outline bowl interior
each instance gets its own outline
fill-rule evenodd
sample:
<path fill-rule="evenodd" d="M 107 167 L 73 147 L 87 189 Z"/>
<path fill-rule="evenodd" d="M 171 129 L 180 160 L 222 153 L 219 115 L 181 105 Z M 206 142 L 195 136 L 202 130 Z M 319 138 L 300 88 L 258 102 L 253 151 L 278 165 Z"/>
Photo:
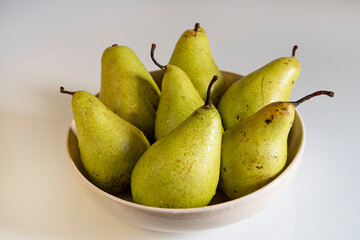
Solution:
<path fill-rule="evenodd" d="M 284 173 L 295 157 L 299 151 L 303 144 L 304 131 L 302 121 L 300 115 L 296 110 L 296 114 L 293 125 L 288 138 L 288 157 L 286 167 L 282 174 L 279 175 L 278 178 Z M 105 192 L 98 188 L 90 182 L 82 163 L 80 159 L 80 154 L 78 146 L 77 138 L 74 132 L 70 126 L 68 132 L 67 143 L 68 153 L 73 164 L 77 168 L 73 170 L 75 170 L 76 174 L 84 177 L 87 185 L 95 187 L 98 192 L 108 197 L 108 193 Z M 230 201 L 230 199 L 218 188 L 216 193 L 212 200 L 208 206 L 216 205 Z M 242 76 L 234 73 L 222 71 L 228 87 L 237 80 L 241 78 Z M 134 203 L 131 194 L 130 190 L 125 192 L 117 195 L 111 195 L 121 202 L 124 201 L 131 203 Z M 151 72 L 151 74 L 159 86 L 161 86 L 161 82 L 163 75 L 163 71 L 160 70 Z M 71 123 L 74 125 L 74 122 Z"/>

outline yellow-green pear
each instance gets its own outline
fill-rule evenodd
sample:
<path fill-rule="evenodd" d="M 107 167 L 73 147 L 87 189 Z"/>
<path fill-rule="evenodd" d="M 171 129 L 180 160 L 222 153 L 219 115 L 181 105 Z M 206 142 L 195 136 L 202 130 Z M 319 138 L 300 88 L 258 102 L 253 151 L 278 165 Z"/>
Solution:
<path fill-rule="evenodd" d="M 219 179 L 220 169 L 220 159 L 221 141 L 223 130 L 220 117 L 215 107 L 211 103 L 210 97 L 205 104 L 196 110 L 183 122 L 171 132 L 154 143 L 144 154 L 136 164 L 131 177 L 131 189 L 133 198 L 136 203 L 149 206 L 167 208 L 189 208 L 205 206 L 210 202 L 216 191 Z M 210 82 L 210 89 L 213 81 Z"/>
<path fill-rule="evenodd" d="M 270 182 L 280 174 L 284 168 L 287 160 L 287 143 L 288 135 L 295 117 L 295 107 L 304 101 L 314 96 L 325 94 L 332 97 L 335 93 L 327 91 L 318 91 L 303 98 L 295 102 L 286 102 L 282 101 L 270 103 L 254 114 L 238 123 L 226 131 L 223 135 L 221 156 L 221 170 L 220 185 L 222 190 L 228 197 L 233 199 L 241 197 L 259 189 Z"/>
<path fill-rule="evenodd" d="M 130 186 L 131 173 L 135 164 L 142 155 L 150 146 L 148 141 L 144 135 L 140 130 L 111 111 L 95 96 L 87 92 L 83 91 L 70 92 L 61 87 L 60 92 L 73 95 L 72 100 L 72 106 L 76 129 L 81 160 L 90 179 L 94 184 L 103 190 L 114 194 L 122 192 Z"/>
<path fill-rule="evenodd" d="M 149 141 L 153 141 L 154 135 L 155 112 L 156 112 L 160 97 L 160 91 L 157 85 L 143 64 L 133 51 L 128 46 L 119 46 L 115 44 L 105 50 L 102 56 L 101 65 L 101 86 L 99 98 L 105 105 L 122 118 L 139 128 L 145 134 Z"/>
<path fill-rule="evenodd" d="M 294 84 L 298 77 L 300 72 L 300 64 L 295 57 L 295 52 L 298 46 L 294 46 L 291 57 L 285 57 L 279 58 L 271 62 L 242 78 L 233 84 L 225 93 L 222 97 L 218 106 L 218 110 L 221 116 L 224 128 L 226 130 L 233 126 L 238 122 L 253 114 L 265 106 L 272 102 L 279 101 L 288 101 Z"/>
<path fill-rule="evenodd" d="M 172 54 L 169 64 L 174 65 L 182 69 L 188 76 L 204 101 L 206 100 L 208 86 L 213 76 L 216 75 L 220 78 L 212 87 L 211 100 L 216 107 L 221 97 L 226 90 L 226 86 L 223 80 L 223 77 L 212 56 L 210 49 L 209 41 L 206 33 L 203 28 L 201 28 L 199 23 L 196 23 L 194 29 L 186 30 L 179 39 Z"/>
<path fill-rule="evenodd" d="M 156 45 L 152 43 L 151 57 L 156 65 L 165 72 L 165 74 L 162 80 L 161 91 L 161 96 L 156 114 L 155 123 L 155 139 L 157 140 L 166 135 L 172 131 L 197 109 L 204 104 L 204 102 L 188 77 L 185 72 L 178 67 L 169 64 L 165 66 L 160 65 L 154 58 L 154 52 Z"/>

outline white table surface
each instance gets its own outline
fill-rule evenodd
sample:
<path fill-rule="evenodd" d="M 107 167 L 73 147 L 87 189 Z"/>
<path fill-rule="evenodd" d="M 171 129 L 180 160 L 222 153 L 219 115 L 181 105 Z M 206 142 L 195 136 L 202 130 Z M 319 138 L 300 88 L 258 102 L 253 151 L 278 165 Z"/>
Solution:
<path fill-rule="evenodd" d="M 360 110 L 359 97 L 360 83 L 359 72 L 360 60 L 360 1 L 236 1 L 129 1 L 14 1 L 0 0 L 0 207 L 0 239 L 213 239 L 360 239 Z M 95 93 L 100 89 L 100 60 L 103 49 L 115 43 L 130 46 L 137 54 L 149 71 L 157 69 L 149 57 L 151 43 L 157 43 L 156 55 L 159 62 L 166 64 L 180 35 L 186 29 L 191 28 L 198 21 L 207 32 L 214 57 L 220 69 L 246 74 L 276 58 L 290 55 L 293 44 L 300 45 L 296 55 L 302 66 L 301 73 L 290 97 L 295 100 L 313 91 L 322 89 L 335 90 L 335 98 L 319 97 L 298 107 L 305 123 L 307 134 L 304 158 L 297 175 L 288 189 L 277 199 L 262 211 L 250 218 L 226 227 L 207 231 L 179 234 L 155 232 L 137 228 L 117 219 L 97 206 L 87 198 L 74 178 L 66 160 L 65 143 L 66 130 L 72 117 L 71 98 L 59 94 L 59 86 L 63 85 L 70 90 L 84 90 Z"/>

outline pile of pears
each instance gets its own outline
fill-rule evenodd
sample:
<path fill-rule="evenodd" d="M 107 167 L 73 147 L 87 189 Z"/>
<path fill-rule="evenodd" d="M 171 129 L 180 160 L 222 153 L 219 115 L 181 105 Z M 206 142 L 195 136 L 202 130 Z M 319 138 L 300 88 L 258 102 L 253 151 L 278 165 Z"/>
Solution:
<path fill-rule="evenodd" d="M 296 45 L 292 50 L 291 56 L 278 58 L 238 80 L 229 87 L 212 56 L 207 35 L 198 22 L 193 29 L 186 30 L 179 39 L 167 66 L 158 63 L 154 55 L 156 45 L 152 43 L 150 56 L 153 61 L 164 73 L 160 88 L 135 53 L 128 47 L 115 44 L 105 49 L 101 61 L 101 87 L 98 97 L 85 91 L 70 92 L 61 87 L 60 92 L 72 95 L 72 106 L 81 160 L 89 180 L 101 189 L 115 195 L 130 189 L 133 199 L 136 203 L 148 206 L 166 208 L 194 208 L 208 205 L 217 191 L 223 191 L 229 198 L 234 199 L 244 196 L 257 190 L 270 182 L 284 170 L 287 159 L 287 139 L 295 117 L 295 107 L 309 98 L 319 95 L 333 96 L 334 92 L 322 90 L 312 93 L 297 101 L 289 101 L 290 94 L 300 72 L 300 64 L 295 57 Z"/>

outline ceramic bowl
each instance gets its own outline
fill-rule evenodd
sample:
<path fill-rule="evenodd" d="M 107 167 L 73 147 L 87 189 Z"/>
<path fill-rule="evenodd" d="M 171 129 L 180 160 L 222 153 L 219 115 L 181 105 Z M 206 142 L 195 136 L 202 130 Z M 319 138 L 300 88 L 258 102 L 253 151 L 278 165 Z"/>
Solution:
<path fill-rule="evenodd" d="M 211 203 L 207 206 L 198 208 L 180 209 L 170 209 L 151 207 L 140 205 L 133 202 L 130 190 L 120 195 L 112 195 L 100 189 L 94 185 L 87 179 L 84 168 L 80 160 L 76 135 L 74 132 L 74 120 L 70 125 L 67 134 L 66 143 L 69 163 L 73 173 L 83 189 L 91 200 L 99 206 L 119 218 L 131 224 L 139 227 L 158 231 L 175 232 L 183 232 L 203 230 L 216 228 L 232 224 L 241 220 L 252 216 L 264 208 L 283 192 L 293 179 L 301 162 L 303 155 L 305 143 L 305 131 L 302 119 L 297 111 L 295 118 L 288 140 L 288 157 L 285 170 L 275 179 L 267 185 L 256 191 L 243 197 L 233 200 L 226 197 L 219 188 Z M 228 86 L 243 76 L 223 71 Z M 150 73 L 161 87 L 161 80 L 163 75 L 162 71 L 155 71 Z"/>

